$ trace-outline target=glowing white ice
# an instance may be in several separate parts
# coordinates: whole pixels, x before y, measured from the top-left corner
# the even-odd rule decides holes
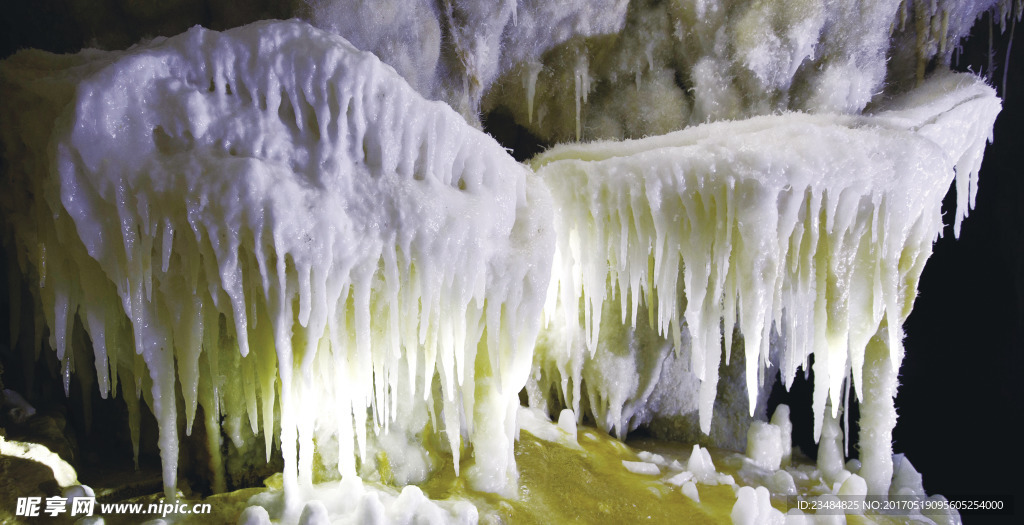
[[[261,23],[220,34],[200,29],[121,53],[88,55],[78,70],[73,100],[52,133],[57,179],[26,169],[26,182],[46,198],[23,210],[26,216],[58,209],[57,216],[19,231],[21,248],[39,256],[31,262],[43,283],[39,290],[59,359],[72,368],[67,338],[77,312],[93,341],[102,395],[121,385],[144,391],[159,423],[165,487],[175,487],[178,441],[174,390],[179,379],[190,433],[197,404],[203,407],[209,429],[217,429],[223,413],[226,433],[241,447],[243,417],[256,435],[261,420],[267,455],[278,432],[285,461],[285,487],[312,483],[314,444],[337,440],[337,470],[354,475],[356,446],[365,458],[368,408],[374,430],[408,425],[410,412],[430,413],[430,427],[446,434],[457,470],[464,431],[476,452],[469,479],[481,490],[499,491],[515,477],[512,450],[518,394],[525,382],[550,270],[552,244],[550,201],[546,189],[491,138],[469,126],[444,103],[424,101],[389,67],[337,37],[298,22]],[[138,439],[138,405],[128,393],[134,439]],[[219,462],[219,432],[212,431],[211,454]],[[435,402],[440,399],[442,421],[435,421]],[[440,378],[439,397],[432,387],[435,372]],[[30,146],[45,149],[48,138]]]
[[[20,200],[3,210],[15,233],[20,268],[39,277],[38,298],[68,385],[76,357],[70,343],[77,314],[93,343],[98,385],[104,397],[122,384],[137,452],[140,395],[158,417],[166,490],[175,487],[178,443],[174,383],[180,381],[188,432],[201,405],[207,428],[223,428],[236,446],[262,432],[267,456],[277,434],[285,461],[285,494],[312,483],[314,444],[342,475],[356,474],[356,457],[366,455],[367,430],[444,435],[458,468],[465,434],[473,448],[470,479],[477,489],[501,492],[516,475],[512,453],[519,396],[532,364],[556,370],[560,397],[579,415],[581,361],[599,357],[602,315],[615,311],[625,327],[635,325],[642,307],[660,335],[680,346],[682,330],[689,332],[690,367],[699,379],[700,426],[709,431],[721,361],[731,359],[733,326],[743,334],[750,410],[767,367],[772,330],[782,335],[780,369],[787,386],[814,355],[815,436],[846,401],[844,380],[862,401],[862,477],[870,493],[885,493],[892,478],[891,440],[903,321],[911,309],[920,272],[942,227],[941,200],[953,180],[957,188],[956,231],[974,200],[981,155],[1000,104],[991,89],[972,76],[937,73],[908,94],[862,115],[788,113],[705,125],[642,140],[556,147],[531,162],[537,176],[442,103],[427,102],[374,56],[300,22],[273,22],[218,33],[197,29],[118,53],[90,51],[69,58],[26,52],[2,66],[4,134]],[[616,394],[602,409],[623,415],[630,391],[648,383],[607,377],[612,387],[589,381],[588,388]],[[573,67],[576,135],[591,86],[591,67],[582,54]],[[548,330],[563,333],[561,344],[533,353],[546,299]],[[215,488],[223,488],[219,432],[208,432]],[[521,81],[531,122],[539,67],[535,62]],[[740,496],[744,508],[764,503],[761,491]],[[772,76],[760,70],[754,53],[747,63],[760,83]],[[868,103],[866,86],[848,112],[858,112]],[[773,447],[769,467],[788,460]],[[798,62],[809,52],[801,42],[791,60]]]
[[[768,361],[771,331],[782,334],[781,375],[787,387],[814,354],[814,437],[820,434],[827,403],[834,418],[844,401],[843,384],[850,379],[862,406],[862,427],[871,438],[861,441],[866,469],[882,471],[869,487],[887,491],[896,375],[903,354],[901,325],[911,309],[921,271],[942,228],[941,201],[954,177],[958,191],[957,228],[973,201],[981,155],[1000,105],[991,88],[970,75],[940,74],[887,108],[865,116],[789,114],[709,124],[642,140],[557,146],[531,161],[556,201],[557,248],[547,310],[554,331],[570,330],[535,358],[536,366],[548,371],[553,386],[579,414],[581,362],[598,356],[604,310],[618,310],[622,323],[635,328],[639,309],[644,308],[657,331],[680,347],[681,322],[689,332],[690,367],[701,381],[699,393],[700,427],[709,433],[722,357],[729,362],[735,325],[744,336],[746,386],[751,416]],[[617,389],[628,371],[618,371],[586,382],[592,400]],[[604,411],[621,414],[627,395],[618,395],[591,406],[600,422]],[[865,358],[871,344],[887,349],[887,363]]]

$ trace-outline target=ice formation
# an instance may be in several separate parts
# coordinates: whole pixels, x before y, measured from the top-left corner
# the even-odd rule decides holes
[[[525,382],[550,270],[551,206],[545,187],[487,136],[470,127],[445,104],[425,101],[371,54],[357,51],[342,39],[298,22],[260,23],[220,34],[198,28],[120,53],[89,52],[69,58],[25,52],[4,65],[3,79],[10,104],[5,104],[7,159],[15,159],[21,202],[4,210],[15,229],[22,269],[39,276],[38,297],[67,380],[76,365],[68,343],[77,316],[93,342],[98,383],[104,397],[120,385],[131,410],[132,436],[138,440],[138,396],[144,394],[159,422],[165,485],[170,492],[176,484],[177,436],[175,380],[180,382],[189,434],[199,405],[210,429],[218,429],[223,414],[226,434],[242,448],[246,425],[253,436],[262,432],[268,458],[274,437],[280,435],[287,487],[312,481],[314,442],[341,474],[355,474],[355,449],[365,453],[368,409],[374,431],[395,425],[414,435],[427,426],[446,435],[457,470],[464,432],[474,448],[473,482],[483,490],[501,490],[513,476],[512,449],[518,393]],[[209,432],[213,476],[221,477],[219,431]]]
[[[952,181],[957,190],[955,233],[974,202],[981,156],[1000,105],[992,89],[973,76],[939,72],[976,16],[996,2],[866,0],[860,3],[759,1],[577,2],[389,2],[352,9],[351,2],[294,1],[319,31],[299,22],[265,22],[221,33],[199,29],[118,52],[88,50],[70,57],[26,51],[0,65],[0,117],[11,190],[0,204],[19,269],[28,276],[68,388],[72,372],[106,396],[122,389],[137,454],[142,399],[159,420],[166,491],[175,487],[179,425],[190,433],[197,413],[249,455],[259,435],[264,458],[279,438],[287,497],[312,485],[315,465],[332,469],[375,517],[381,502],[352,483],[370,449],[402,454],[394,482],[422,481],[433,467],[423,450],[443,441],[455,464],[471,449],[469,480],[476,489],[501,492],[516,475],[511,445],[521,427],[577,450],[577,420],[587,414],[620,436],[656,416],[666,398],[693,403],[702,430],[709,433],[724,362],[740,361],[749,413],[776,366],[787,386],[813,356],[815,435],[823,439],[819,466],[843,494],[917,490],[890,450],[903,323],[913,303],[918,278],[942,225],[941,199]],[[558,146],[523,166],[444,104],[420,96],[446,101],[474,124],[481,109],[503,109],[543,140],[646,137],[640,140]],[[797,490],[789,465],[792,427],[786,410],[744,435],[753,464],[776,473],[769,483],[777,493]],[[735,485],[731,476],[717,474],[707,449],[695,447],[686,467],[669,482],[698,502],[697,483]],[[844,465],[838,414],[854,394],[861,405],[861,468]],[[735,520],[776,520],[765,489],[738,491]],[[220,432],[207,432],[214,489],[224,488]],[[527,378],[532,403],[563,410],[553,427],[537,409],[517,408]],[[657,476],[666,465],[640,457],[622,468]],[[71,343],[85,332],[92,343],[95,372],[81,369],[86,345]],[[176,387],[184,399],[185,424],[177,422]],[[998,7],[1004,25],[1012,11],[1004,0]],[[423,505],[435,514],[472,515]],[[313,505],[307,519],[327,512]]]
[[[1000,105],[991,88],[971,75],[942,74],[882,110],[863,116],[788,114],[709,124],[642,140],[556,146],[531,162],[555,198],[556,249],[554,271],[546,309],[560,334],[535,357],[537,376],[550,381],[535,391],[554,391],[579,413],[583,361],[603,358],[598,348],[607,309],[629,328],[636,328],[641,308],[656,331],[680,349],[684,327],[688,335],[689,367],[698,378],[700,429],[709,433],[722,358],[730,361],[734,326],[743,334],[746,389],[751,416],[768,361],[772,331],[781,335],[780,371],[787,387],[814,356],[814,436],[818,438],[828,405],[834,418],[847,399],[843,381],[851,382],[861,404],[864,469],[882,469],[869,485],[878,491],[886,488],[896,379],[903,352],[901,325],[912,307],[921,270],[942,227],[941,200],[954,177],[958,191],[957,227],[971,204],[982,152]],[[604,421],[603,410],[621,413],[627,396],[605,397],[594,392],[614,392],[631,370],[612,369],[609,373],[585,380],[596,420]]]
[[[543,65],[542,73],[526,86],[519,80],[531,69],[525,62],[503,74],[483,101],[484,110],[509,112],[516,122],[547,143],[582,140],[613,140],[658,135],[711,121],[739,119],[788,111],[860,114],[881,93],[899,93],[917,86],[932,68],[946,69],[958,45],[980,14],[993,8],[1004,27],[1020,16],[1021,9],[1013,10],[1013,0],[954,1],[874,0],[843,2],[772,0],[636,0],[629,3],[620,32],[587,34],[554,45],[533,60]],[[574,112],[575,65],[582,60],[589,62],[589,82],[594,88],[580,110]]]
[[[339,481],[321,483],[313,487],[304,487],[304,501],[300,512],[290,520],[299,525],[362,524],[415,525],[423,524],[436,525],[472,525],[480,522],[478,510],[467,501],[434,501],[428,498],[420,488],[414,485],[407,485],[398,490],[368,484],[356,476]],[[248,505],[238,518],[238,525],[271,525],[271,515],[280,516],[283,505],[284,494],[280,492],[269,492],[258,495],[248,501]],[[286,520],[276,519],[278,523]]]
[[[446,101],[472,122],[478,122],[481,99],[493,82],[502,74],[518,68],[520,64],[538,60],[545,51],[574,37],[615,33],[622,28],[628,0],[577,0],[553,2],[542,0],[506,0],[497,2],[470,0],[448,0],[444,2],[387,0],[367,3],[344,0],[296,0],[297,13],[317,27],[343,36],[357,47],[374,53],[397,70],[415,89],[428,98]]]

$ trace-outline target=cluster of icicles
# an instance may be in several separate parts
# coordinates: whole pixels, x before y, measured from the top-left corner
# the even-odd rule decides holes
[[[868,116],[788,114],[709,124],[646,140],[557,146],[531,161],[557,201],[555,274],[547,301],[547,312],[569,327],[582,317],[583,326],[546,357],[567,380],[561,384],[563,398],[579,411],[580,349],[597,352],[603,308],[609,300],[620,301],[621,322],[635,326],[639,307],[649,308],[651,323],[679,349],[681,325],[689,329],[690,366],[700,379],[700,426],[709,433],[722,352],[729,361],[736,324],[744,336],[745,374],[751,415],[769,358],[770,330],[782,335],[781,376],[789,388],[798,369],[815,356],[815,436],[819,435],[827,400],[835,416],[843,402],[843,381],[850,380],[859,397],[863,393],[864,350],[881,327],[896,370],[902,357],[901,324],[912,308],[918,278],[942,227],[940,206],[955,165],[958,202],[955,232],[973,202],[984,144],[999,106],[985,86],[951,74],[918,91],[913,110],[895,106]],[[951,134],[945,127],[963,126]]]
[[[342,40],[295,21],[257,24],[219,34],[200,29],[118,53],[88,52],[69,57],[23,52],[2,66],[4,139],[18,202],[3,205],[21,269],[40,279],[33,288],[66,377],[87,375],[83,345],[71,345],[76,317],[90,338],[101,395],[122,389],[138,454],[140,395],[157,416],[166,490],[176,487],[178,432],[175,380],[185,401],[187,434],[201,405],[207,429],[221,428],[240,447],[246,431],[264,438],[266,455],[279,435],[286,491],[312,482],[315,449],[335,442],[338,474],[354,475],[371,430],[444,435],[458,468],[465,444],[473,450],[468,477],[479,490],[502,491],[514,478],[515,411],[532,366],[553,363],[564,375],[560,385],[566,402],[578,403],[567,384],[580,383],[577,363],[596,348],[605,301],[621,301],[624,323],[635,322],[638,308],[649,308],[660,333],[678,338],[683,323],[691,334],[692,367],[701,377],[700,426],[709,429],[721,357],[729,358],[733,325],[745,335],[746,374],[751,407],[768,358],[769,333],[775,329],[784,339],[781,368],[786,384],[814,354],[816,434],[827,406],[841,406],[844,381],[864,396],[865,348],[873,337],[888,349],[890,373],[902,358],[900,326],[913,301],[918,277],[942,226],[940,202],[956,171],[958,227],[974,194],[981,154],[1000,104],[990,89],[974,77],[949,75],[933,78],[912,97],[868,116],[785,115],[706,125],[640,141],[558,147],[535,159],[532,172],[443,104],[423,101],[388,67]],[[542,319],[578,329],[576,341],[545,353],[533,350]],[[876,394],[891,413],[872,424],[881,430],[879,462],[889,461],[895,372]],[[219,432],[207,432],[215,488],[224,488]],[[425,428],[406,428],[401,413],[430,412]],[[48,75],[26,75],[43,63]]]

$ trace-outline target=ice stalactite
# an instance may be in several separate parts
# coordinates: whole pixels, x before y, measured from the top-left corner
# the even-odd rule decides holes
[[[532,124],[534,109],[534,101],[536,93],[536,86],[538,77],[543,67],[539,62],[529,62],[524,66],[523,77],[523,85],[526,92],[526,96],[528,117],[528,121]]]
[[[235,446],[243,446],[242,428],[264,436],[267,458],[276,435],[280,437],[286,493],[313,482],[314,447],[336,441],[335,468],[342,475],[355,474],[356,456],[365,456],[369,430],[386,433],[392,425],[415,434],[397,415],[442,409],[436,429],[446,435],[457,471],[465,444],[473,448],[469,479],[480,490],[501,491],[515,475],[512,448],[518,392],[525,383],[550,271],[553,240],[548,191],[494,141],[470,126],[444,104],[424,101],[389,67],[337,37],[297,22],[267,22],[221,33],[199,29],[117,53],[90,51],[64,58],[30,51],[3,64],[4,119],[16,123],[3,136],[21,201],[6,200],[2,213],[12,223],[14,245],[42,282],[36,293],[65,370],[73,367],[68,335],[77,315],[94,343],[99,384],[104,396],[122,386],[137,451],[139,408],[133,400],[140,392],[158,420],[166,495],[174,496],[179,442],[175,382],[180,382],[189,433],[199,405],[205,415],[216,486],[223,487],[219,450],[220,420]],[[23,104],[42,109],[23,122]],[[435,375],[440,383],[441,399],[432,398]]]
[[[812,17],[776,2],[743,3],[743,10],[693,13],[689,5],[655,3],[634,13],[629,27],[662,20],[659,41],[567,38],[591,17],[587,8],[539,25],[546,4],[530,4],[508,30],[509,11],[448,14],[466,60],[463,93],[473,110],[511,52],[528,61],[515,100],[526,104],[526,123],[556,129],[549,137],[580,138],[594,126],[619,129],[608,136],[639,136],[709,120],[720,121],[642,140],[556,147],[533,160],[536,176],[443,104],[423,101],[391,68],[334,36],[297,22],[259,23],[222,34],[198,29],[116,53],[86,51],[69,57],[26,51],[0,66],[0,127],[12,184],[0,207],[19,269],[38,281],[33,296],[60,362],[66,392],[72,373],[83,374],[80,325],[92,340],[99,393],[124,396],[136,458],[144,402],[158,418],[166,495],[174,495],[180,433],[190,434],[201,407],[215,489],[224,488],[221,434],[240,450],[262,434],[264,458],[280,442],[287,496],[313,483],[318,460],[345,478],[358,473],[372,447],[392,436],[443,440],[474,488],[500,493],[516,475],[512,447],[518,398],[532,365],[550,372],[530,393],[571,406],[566,425],[586,407],[622,436],[648,401],[669,355],[695,375],[700,428],[709,432],[723,363],[735,359],[732,334],[739,329],[749,413],[773,364],[787,386],[813,356],[815,433],[830,439],[826,464],[841,466],[836,417],[852,391],[862,405],[862,480],[869,491],[884,493],[892,477],[891,440],[902,333],[931,244],[942,229],[941,199],[953,179],[957,190],[956,235],[976,196],[981,155],[1000,105],[992,90],[973,76],[937,73],[893,101],[879,96],[894,2],[878,0],[863,10],[836,4]],[[784,465],[789,417],[779,413],[779,425],[754,428],[766,466]],[[564,50],[499,45],[524,38],[534,26],[571,28],[544,44],[564,43]],[[434,94],[438,57],[432,43],[404,71],[426,62],[418,88]],[[643,54],[649,75],[623,98],[609,91]],[[590,367],[610,342],[627,354]],[[558,70],[541,68],[544,58],[572,58]],[[405,21],[434,36],[434,24],[413,24],[428,8]],[[184,402],[182,419],[175,404],[177,382]],[[542,314],[547,327],[534,355]],[[759,25],[764,18],[779,18],[770,30]],[[407,471],[401,483],[426,477]]]
[[[992,124],[1001,107],[991,87],[969,76],[940,71],[918,88],[891,101],[886,108],[873,115],[889,125],[909,128],[940,145],[946,158],[954,164],[956,173],[955,184],[957,204],[953,226],[955,236],[959,237],[962,222],[974,207],[978,189],[979,173],[986,143],[992,139]]]
[[[577,59],[573,72],[575,98],[575,135],[578,142],[581,138],[581,118],[582,104],[586,104],[591,88],[591,80],[589,70],[589,60],[586,54],[585,50],[580,50]],[[531,107],[532,105],[532,96],[531,98]]]
[[[556,201],[556,262],[546,310],[555,330],[569,330],[564,349],[543,348],[535,366],[556,371],[550,386],[575,408],[580,365],[566,366],[593,357],[602,336],[602,313],[616,304],[625,325],[635,327],[642,308],[659,334],[680,344],[680,323],[687,329],[691,370],[700,377],[699,406],[701,430],[709,432],[722,357],[729,358],[734,325],[743,334],[748,404],[752,412],[769,357],[769,342],[774,331],[781,335],[780,373],[786,386],[814,355],[814,435],[819,437],[827,408],[834,419],[843,403],[847,376],[863,404],[893,407],[892,387],[875,386],[878,364],[866,357],[873,345],[883,348],[891,370],[897,370],[903,354],[901,325],[912,307],[920,273],[942,228],[941,201],[954,178],[958,189],[957,225],[968,207],[980,157],[1000,105],[992,90],[972,75],[938,74],[918,90],[867,116],[789,114],[710,124],[644,140],[555,147],[532,161]],[[862,420],[862,431],[892,432],[884,418]],[[885,437],[860,442],[882,457],[890,453]],[[605,388],[589,380],[586,389]],[[881,483],[873,478],[867,482],[873,490]]]

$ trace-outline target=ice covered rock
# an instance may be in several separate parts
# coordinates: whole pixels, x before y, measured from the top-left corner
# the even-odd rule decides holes
[[[2,214],[13,230],[24,270],[38,276],[37,298],[65,372],[75,368],[68,341],[77,315],[94,344],[97,383],[104,397],[121,385],[145,396],[159,422],[165,485],[174,488],[179,435],[174,385],[179,380],[185,403],[185,431],[190,434],[197,405],[203,405],[207,428],[220,428],[220,418],[236,447],[244,433],[263,434],[267,456],[277,435],[285,458],[285,486],[311,482],[314,440],[336,444],[334,472],[350,474],[372,431],[421,432],[408,421],[429,422],[445,434],[458,469],[463,432],[475,446],[470,477],[479,489],[500,491],[514,476],[512,449],[518,393],[526,379],[550,270],[552,239],[550,201],[544,186],[494,142],[442,103],[426,101],[373,55],[358,51],[341,38],[295,21],[259,23],[223,33],[198,29],[119,52],[88,51],[68,57],[25,51],[2,64],[3,140],[15,198],[5,199]],[[213,477],[221,479],[219,432],[209,432]],[[138,409],[133,392],[126,391],[134,439],[138,439]]]
[[[628,374],[606,375],[603,383],[586,376],[588,360],[602,361],[608,311],[628,330],[645,324],[689,358],[688,366],[700,381],[697,396],[701,430],[710,431],[721,363],[731,360],[734,326],[742,334],[748,411],[754,412],[769,364],[777,364],[786,386],[814,354],[814,405],[816,438],[828,404],[834,418],[844,402],[844,381],[850,381],[862,407],[862,430],[877,447],[878,457],[868,454],[880,469],[889,456],[895,377],[877,360],[865,359],[871,345],[886,354],[888,370],[896,369],[902,358],[902,323],[912,307],[921,270],[942,227],[940,201],[952,182],[968,191],[978,171],[978,159],[1000,106],[990,87],[970,75],[939,74],[918,89],[864,116],[787,114],[708,124],[641,140],[557,146],[531,162],[551,191],[556,204],[557,249],[546,311],[562,345],[541,345],[535,360],[537,392],[556,391],[572,407],[578,397],[603,399],[604,405],[590,405],[600,422],[606,413],[638,412],[661,372],[658,366],[621,366]],[[665,352],[663,341],[653,337],[653,345],[632,340],[622,362],[628,364],[661,359]],[[956,214],[963,217],[971,204],[963,197]],[[773,356],[771,341],[777,336],[778,357]],[[587,391],[578,391],[582,376]]]
[[[747,456],[755,465],[768,470],[778,470],[781,465],[783,453],[782,429],[775,425],[755,420],[750,426],[747,436]]]
[[[478,120],[481,98],[498,76],[522,64],[536,63],[545,51],[572,38],[617,32],[622,26],[628,0],[577,0],[558,2],[539,0],[505,0],[497,2],[483,2],[476,0],[457,0],[442,2],[388,0],[366,3],[350,0],[294,0],[295,12],[317,27],[343,36],[360,49],[371,51],[393,67],[426,97],[445,101],[473,122]]]
[[[537,350],[530,395],[546,408],[572,407],[549,430],[563,440],[586,413],[618,434],[674,416],[693,416],[704,433],[714,432],[713,422],[749,422],[778,368],[786,385],[814,354],[816,436],[825,427],[825,464],[835,483],[850,483],[831,420],[854,395],[861,403],[862,477],[868,492],[886,493],[894,470],[891,441],[903,322],[913,302],[918,277],[941,225],[939,202],[954,177],[958,200],[954,231],[973,204],[982,149],[1000,105],[990,88],[971,75],[920,72],[922,62],[947,59],[967,23],[991,2],[792,3],[775,1],[632,1],[621,33],[625,1],[484,3],[459,0],[437,4],[310,2],[312,20],[381,55],[418,89],[474,118],[482,96],[502,73],[489,102],[547,140],[654,135],[698,123],[687,130],[637,141],[558,147],[532,161],[540,180],[443,105],[426,103],[390,68],[338,38],[296,22],[263,23],[222,34],[200,30],[142,44],[122,54],[90,50],[69,57],[24,52],[0,67],[2,142],[12,184],[0,207],[21,270],[28,274],[68,391],[73,372],[91,389],[90,358],[101,395],[122,391],[137,444],[141,398],[158,417],[167,491],[175,484],[179,426],[189,434],[200,405],[208,428],[222,427],[236,449],[262,437],[267,457],[278,435],[289,489],[310,484],[316,460],[342,475],[401,460],[403,469],[387,469],[398,484],[422,480],[432,466],[425,450],[439,434],[454,457],[472,450],[470,482],[477,488],[500,491],[514,475],[511,451],[519,389],[526,381],[544,290],[548,290],[547,329]],[[916,34],[917,88],[898,96],[884,92],[889,46]],[[753,441],[772,444],[767,466],[784,463],[790,429],[775,421],[780,435]],[[207,432],[214,488],[222,487],[219,432]],[[721,481],[697,449],[690,460],[701,479]],[[89,333],[94,355],[70,344],[78,325]],[[359,499],[366,519],[381,517],[381,498]],[[897,457],[895,491],[916,490],[901,476]],[[176,381],[184,400],[184,422],[177,421]],[[729,388],[728,374],[746,388]]]
[[[731,514],[732,525],[781,525],[786,522],[784,515],[778,510],[771,506],[771,495],[765,487],[756,488],[744,486],[737,491],[737,499]]]

